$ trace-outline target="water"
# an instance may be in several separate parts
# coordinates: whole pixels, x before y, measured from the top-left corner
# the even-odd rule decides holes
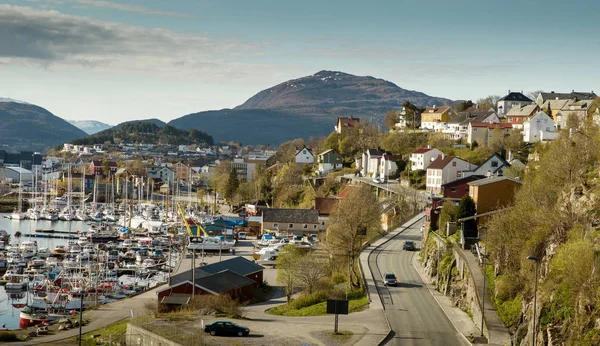
[[[12,220],[4,218],[10,214],[0,213],[0,228],[11,234],[10,243],[20,242],[26,240],[35,240],[38,244],[38,248],[47,247],[52,251],[56,245],[66,245],[68,239],[36,238],[21,237],[16,239],[13,234],[19,230],[22,234],[35,234],[34,229],[46,229],[75,231],[77,230],[84,231],[90,228],[90,222],[74,221],[69,222],[63,221],[31,220]],[[13,307],[13,302],[25,302],[26,296],[22,299],[10,299],[3,287],[0,290],[0,325],[5,324],[8,329],[19,329],[19,313],[22,309]]]

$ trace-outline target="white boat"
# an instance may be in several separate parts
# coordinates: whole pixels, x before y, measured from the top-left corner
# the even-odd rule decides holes
[[[280,250],[282,246],[277,245],[275,246],[271,246],[263,248],[257,251],[252,255],[256,263],[263,265],[275,265]]]
[[[67,248],[63,245],[58,245],[54,248],[53,252],[56,254],[65,254],[67,252]]]
[[[23,261],[23,256],[19,253],[9,253],[7,256],[7,263],[12,264],[16,264],[22,261]]]
[[[195,251],[199,250],[206,251],[230,251],[231,247],[231,244],[225,242],[219,237],[189,237],[189,243],[187,249]]]
[[[24,213],[17,210],[16,210],[10,215],[10,219],[15,220],[21,220],[25,219],[25,215]]]
[[[49,256],[50,255],[50,251],[49,249],[44,247],[45,248],[39,248],[37,252],[37,255],[41,257],[41,258],[45,258]]]

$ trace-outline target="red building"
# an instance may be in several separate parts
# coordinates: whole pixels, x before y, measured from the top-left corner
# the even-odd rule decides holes
[[[468,177],[453,181],[442,185],[442,191],[444,199],[455,199],[459,200],[464,196],[469,194],[469,182],[485,178],[486,177],[478,175],[474,175]]]
[[[432,197],[430,205],[426,207],[425,211],[426,215],[424,225],[424,232],[423,236],[425,240],[429,231],[430,230],[435,230],[437,227],[439,217],[442,206],[445,201],[442,197]]]
[[[97,175],[104,175],[103,168],[103,162],[105,161],[97,160],[93,160],[90,165],[90,174]],[[109,171],[110,174],[115,174],[117,170],[118,166],[116,162],[111,160],[106,161]]]

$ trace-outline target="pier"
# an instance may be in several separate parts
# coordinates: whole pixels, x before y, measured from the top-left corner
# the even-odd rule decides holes
[[[32,238],[45,238],[64,239],[79,239],[79,236],[70,234],[68,235],[59,235],[50,233],[36,233],[32,234],[22,234],[23,237]]]

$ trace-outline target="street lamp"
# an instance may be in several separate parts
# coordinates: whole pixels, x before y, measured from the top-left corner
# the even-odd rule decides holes
[[[483,274],[483,278],[482,299],[482,304],[481,313],[482,317],[481,322],[481,335],[483,338],[484,334],[484,326],[485,304],[486,282],[486,266],[485,268],[486,253],[487,245],[484,247],[482,260]],[[481,230],[485,230],[487,231],[488,226],[481,226],[479,227],[480,231],[480,241],[481,239]]]
[[[535,275],[534,290],[534,294],[533,315],[533,333],[532,337],[533,341],[532,345],[535,346],[536,336],[536,309],[537,291],[538,275],[538,271],[539,259],[535,256],[528,256],[527,259],[535,262]]]

